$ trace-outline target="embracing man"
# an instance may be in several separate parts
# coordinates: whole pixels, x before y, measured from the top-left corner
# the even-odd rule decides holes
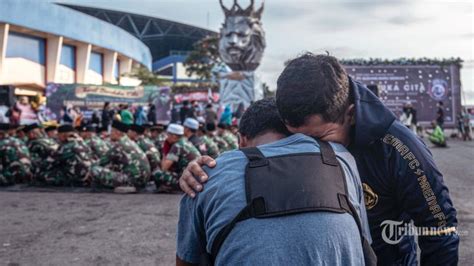
[[[177,236],[177,265],[214,265],[320,265],[324,263],[331,265],[361,265],[365,263],[367,250],[373,259],[369,265],[375,265],[375,257],[366,238],[370,240],[368,225],[364,205],[362,188],[353,157],[342,145],[319,141],[302,134],[290,134],[281,120],[274,99],[266,99],[254,102],[242,116],[239,129],[241,149],[228,152],[217,158],[217,167],[206,170],[210,178],[205,190],[194,199],[184,196],[181,202]]]
[[[363,85],[351,79],[337,59],[331,56],[307,53],[288,62],[277,82],[276,100],[279,113],[288,130],[294,133],[302,133],[322,140],[340,143],[347,147],[355,158],[364,190],[365,200],[374,250],[377,256],[379,265],[417,265],[416,243],[413,236],[407,235],[399,236],[390,234],[396,225],[403,226],[413,221],[415,226],[423,228],[427,233],[418,237],[418,245],[421,251],[421,265],[457,265],[459,237],[456,233],[457,220],[456,211],[450,198],[448,190],[430,152],[426,146],[414,133],[397,121],[395,117],[372,92]],[[204,188],[193,176],[197,176],[201,182],[207,182],[208,176],[199,166],[205,164],[213,168],[217,162],[207,157],[202,157],[189,165],[180,180],[180,186],[191,197],[195,197],[195,191],[200,191]]]

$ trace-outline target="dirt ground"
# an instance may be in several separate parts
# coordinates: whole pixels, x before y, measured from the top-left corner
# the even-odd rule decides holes
[[[181,195],[147,194],[120,195],[107,193],[92,193],[11,188],[2,188],[0,192],[0,265],[173,265],[175,258],[175,240],[178,206]],[[445,179],[458,212],[459,230],[461,234],[460,265],[474,265],[474,201],[471,194],[474,189],[474,143],[452,142],[449,149],[432,149],[435,158],[441,170],[445,175]]]

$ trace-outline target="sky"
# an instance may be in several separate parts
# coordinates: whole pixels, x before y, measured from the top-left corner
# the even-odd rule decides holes
[[[284,66],[284,62],[306,51],[317,53],[327,52],[339,58],[364,58],[435,57],[439,58],[460,57],[465,61],[461,74],[461,79],[464,93],[462,99],[464,103],[474,105],[474,0],[443,1],[439,0],[426,1],[418,0],[404,1],[382,0],[266,0],[262,21],[266,33],[267,45],[263,60],[257,71],[263,81],[269,84],[270,88],[275,89],[277,79]],[[218,0],[55,0],[55,2],[69,3],[137,13],[176,21],[218,31],[224,19]],[[248,6],[249,0],[239,0],[240,6]],[[231,5],[233,0],[223,0],[227,5]],[[258,7],[263,0],[256,0]]]

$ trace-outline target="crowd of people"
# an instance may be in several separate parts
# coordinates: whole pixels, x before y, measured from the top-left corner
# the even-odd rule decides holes
[[[109,103],[105,103],[101,114],[93,114],[91,119],[82,119],[79,110],[66,106],[59,125],[51,124],[45,126],[37,122],[26,125],[20,125],[12,123],[0,123],[0,185],[9,185],[23,183],[38,185],[71,186],[112,188],[117,192],[134,192],[154,182],[158,192],[170,192],[178,190],[178,179],[188,162],[202,155],[206,155],[216,158],[221,152],[239,148],[236,133],[237,127],[227,123],[219,123],[218,116],[211,104],[207,105],[204,117],[196,117],[194,112],[183,112],[183,120],[166,125],[154,122],[153,112],[150,112],[150,105],[147,112],[139,105],[133,114],[124,103],[116,111],[112,109]]]
[[[447,142],[444,130],[445,115],[443,102],[439,101],[436,106],[437,107],[435,116],[431,123],[431,129],[424,129],[419,125],[417,117],[417,111],[409,101],[404,105],[400,116],[399,117],[400,122],[419,136],[423,138],[426,133],[430,142],[437,147],[447,147]],[[468,112],[464,109],[461,110],[456,117],[457,121],[457,132],[452,136],[461,139],[464,141],[468,141],[472,140],[471,133],[470,117]]]
[[[183,103],[183,109],[174,111],[172,122],[166,125],[154,122],[151,114],[138,108],[132,112],[126,104],[115,110],[106,102],[101,114],[75,125],[76,116],[70,120],[62,118],[60,125],[44,127],[37,123],[21,126],[8,123],[0,123],[1,184],[29,183],[35,185],[98,187],[114,189],[118,193],[135,192],[153,182],[158,192],[169,192],[180,189],[190,196],[182,198],[177,232],[177,265],[196,264],[203,261],[219,264],[241,264],[243,259],[251,264],[295,264],[312,265],[322,261],[330,264],[357,265],[416,265],[418,260],[424,265],[455,265],[458,260],[459,237],[456,233],[457,215],[442,175],[425,144],[416,136],[412,126],[417,111],[407,105],[400,120],[385,105],[363,85],[353,80],[334,57],[307,53],[288,62],[278,79],[276,97],[256,101],[240,116],[233,114],[228,106],[220,115],[208,104],[202,113],[194,103]],[[386,221],[407,224],[413,222],[416,227],[429,229],[426,235],[420,235],[418,245],[412,235],[402,236],[394,246],[386,241]],[[429,138],[443,134],[444,113],[441,106]],[[417,244],[422,253],[417,255]]]

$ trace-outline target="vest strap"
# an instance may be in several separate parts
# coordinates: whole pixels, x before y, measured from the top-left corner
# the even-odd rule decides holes
[[[320,150],[323,163],[329,165],[334,166],[338,166],[338,163],[335,152],[334,151],[329,143],[324,141],[318,140],[318,142],[320,146]]]
[[[245,154],[249,161],[248,167],[251,168],[260,167],[268,165],[268,161],[267,159],[258,148],[254,147],[249,147],[247,148],[242,148],[241,151]]]

